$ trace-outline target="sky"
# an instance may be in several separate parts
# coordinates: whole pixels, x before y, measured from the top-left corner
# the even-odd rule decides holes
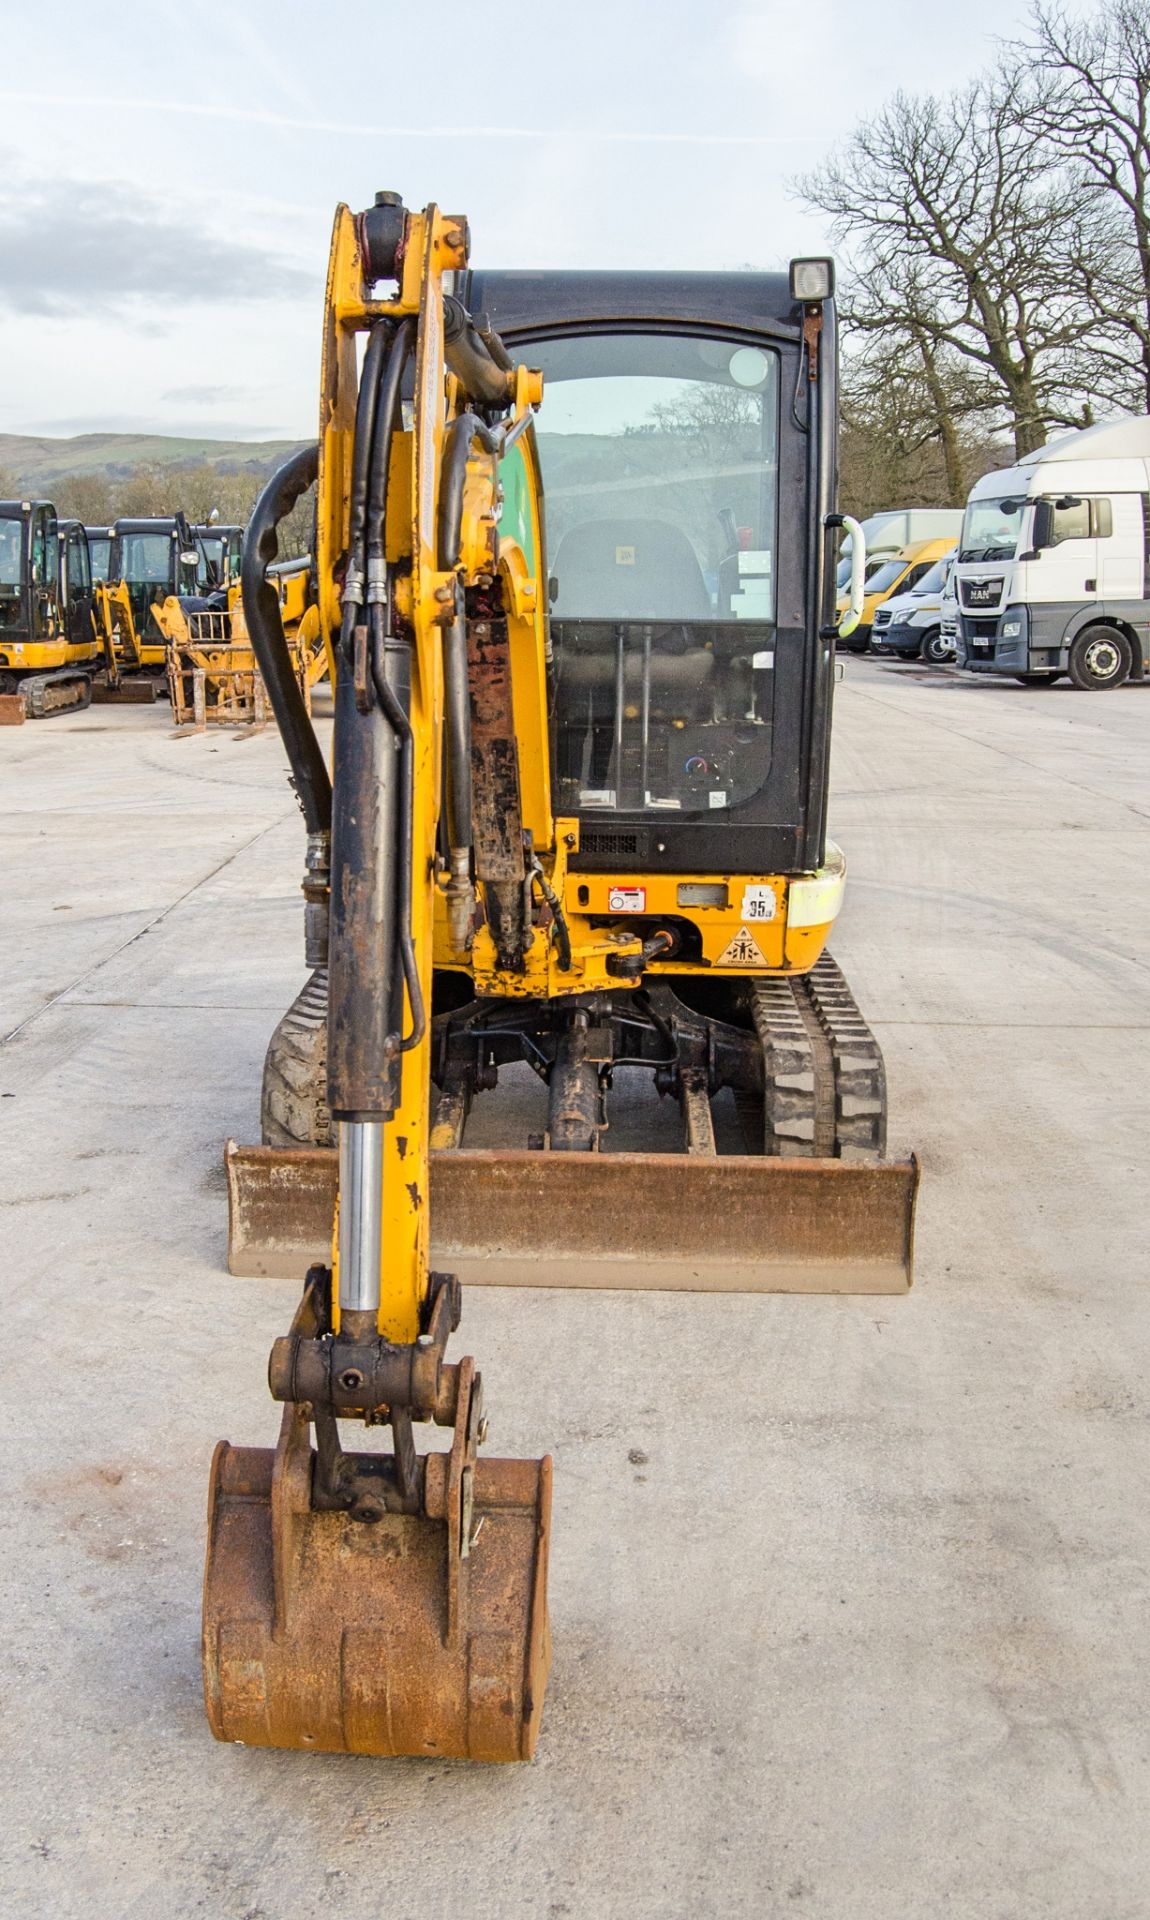
[[[994,63],[996,40],[1022,30],[1027,0],[966,0],[959,11],[924,0],[546,0],[486,9],[445,0],[197,0],[197,6],[56,0],[46,17],[32,6],[7,10],[0,90],[0,432],[55,436],[110,431],[253,439],[308,437],[314,430],[323,285],[333,208],[343,199],[358,210],[382,187],[470,218],[473,263],[496,267],[770,268],[829,247],[824,223],[804,208],[791,183],[896,89],[945,90]]]

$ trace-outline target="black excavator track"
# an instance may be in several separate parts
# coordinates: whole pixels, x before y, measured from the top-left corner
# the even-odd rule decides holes
[[[42,718],[56,712],[84,710],[91,703],[91,676],[84,671],[65,667],[48,672],[33,674],[22,680],[16,690],[23,704],[25,717],[29,719]]]
[[[886,1080],[881,1050],[857,1006],[840,968],[829,954],[824,954],[808,976],[777,976],[751,984],[751,1009],[764,1057],[764,1091],[762,1107],[740,1094],[739,1107],[745,1130],[762,1122],[765,1152],[782,1157],[839,1158],[858,1161],[881,1160],[886,1145]]]

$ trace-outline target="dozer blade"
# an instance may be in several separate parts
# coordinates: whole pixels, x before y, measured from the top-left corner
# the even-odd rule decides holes
[[[16,726],[24,724],[27,714],[23,696],[19,693],[0,694],[0,726]]]
[[[871,1164],[838,1160],[630,1153],[604,1154],[460,1148],[431,1154],[430,1221],[432,1262],[471,1284],[710,1291],[890,1294],[908,1291],[912,1281],[914,1212],[919,1175],[917,1160]],[[228,1142],[225,1157],[229,1194],[229,1270],[235,1275],[301,1278],[310,1266],[328,1260],[338,1160],[333,1149],[244,1147]]]
[[[551,1460],[480,1460],[460,1474],[457,1451],[428,1455],[426,1514],[392,1513],[369,1526],[342,1513],[311,1508],[313,1458],[305,1420],[289,1405],[277,1450],[217,1446],[210,1484],[203,1637],[205,1701],[211,1729],[219,1740],[282,1748],[511,1762],[530,1759],[535,1748],[550,1658],[546,1587],[551,1491]]]
[[[93,684],[92,699],[94,704],[156,704],[161,690],[161,682],[152,676],[124,677],[117,686],[111,686],[99,681]]]

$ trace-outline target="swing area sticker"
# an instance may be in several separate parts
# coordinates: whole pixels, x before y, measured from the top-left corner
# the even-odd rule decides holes
[[[768,962],[749,926],[743,925],[714,963],[715,967],[766,967]]]
[[[749,884],[744,888],[741,911],[741,918],[745,921],[767,922],[774,919],[776,912],[776,898],[773,888],[766,884]]]
[[[643,913],[646,909],[646,889],[642,887],[613,887],[609,890],[608,903],[608,910],[613,913]]]

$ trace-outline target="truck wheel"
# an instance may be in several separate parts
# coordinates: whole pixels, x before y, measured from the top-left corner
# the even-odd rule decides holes
[[[1057,672],[1049,671],[1033,671],[1013,676],[1019,684],[1030,687],[1051,685],[1060,677]]]
[[[944,638],[940,629],[930,629],[924,636],[920,647],[921,658],[930,665],[944,664],[954,659],[956,650],[955,642],[949,638]]]
[[[1132,663],[1132,652],[1128,641],[1118,629],[1107,626],[1094,626],[1077,636],[1070,649],[1068,663],[1068,674],[1073,685],[1081,690],[1106,690],[1119,686],[1128,678]]]

